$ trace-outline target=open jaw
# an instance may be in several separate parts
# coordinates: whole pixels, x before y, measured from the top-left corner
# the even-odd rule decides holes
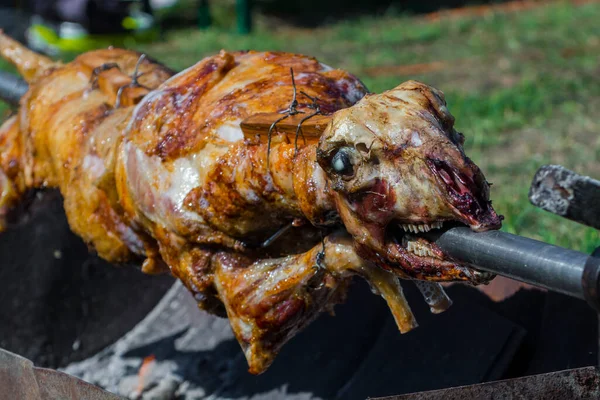
[[[493,208],[489,199],[489,185],[478,167],[467,158],[460,169],[439,158],[427,157],[427,164],[441,192],[446,206],[451,217],[422,219],[418,218],[409,220],[394,219],[388,223],[385,232],[385,256],[390,262],[387,268],[398,274],[406,274],[409,278],[433,281],[464,281],[475,285],[487,283],[494,278],[493,274],[477,270],[446,255],[434,241],[438,235],[454,226],[466,226],[475,231],[486,231],[500,228],[503,217],[498,215]]]
[[[375,223],[369,231],[374,232],[383,232],[382,240],[371,242],[371,246],[359,246],[360,253],[381,267],[403,278],[441,282],[462,281],[476,285],[488,283],[495,275],[474,268],[450,257],[435,243],[435,239],[443,232],[455,226],[465,226],[479,232],[500,228],[503,217],[496,213],[489,200],[489,186],[478,167],[466,158],[460,168],[454,167],[444,160],[428,157],[427,164],[431,173],[429,182],[432,193],[437,193],[425,202],[413,202],[413,193],[396,197],[404,207],[409,207],[412,212],[403,216],[391,216],[380,224]],[[383,185],[383,191],[386,196],[391,190],[389,185]]]
[[[382,267],[402,277],[421,280],[441,282],[462,281],[476,285],[488,283],[495,277],[492,273],[480,271],[468,265],[455,260],[446,255],[434,241],[436,236],[455,226],[464,226],[466,224],[456,221],[413,222],[409,223],[402,221],[393,221],[388,224],[385,237],[385,254],[374,254],[377,259],[376,263]]]

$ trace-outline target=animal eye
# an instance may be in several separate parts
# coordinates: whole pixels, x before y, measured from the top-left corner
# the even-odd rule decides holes
[[[350,153],[352,150],[348,148],[342,148],[331,158],[331,167],[334,172],[340,175],[348,177],[354,175],[354,166],[352,162],[351,155]]]

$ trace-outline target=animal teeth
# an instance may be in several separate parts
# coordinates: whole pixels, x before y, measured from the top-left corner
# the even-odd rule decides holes
[[[418,242],[412,241],[408,241],[407,245],[406,246],[407,251],[412,252],[412,253],[422,257],[436,257],[436,255],[424,245]]]
[[[404,231],[409,232],[417,233],[421,232],[423,233],[428,232],[433,229],[438,229],[442,227],[443,223],[442,221],[438,221],[430,224],[425,223],[421,224],[402,224],[400,225]]]

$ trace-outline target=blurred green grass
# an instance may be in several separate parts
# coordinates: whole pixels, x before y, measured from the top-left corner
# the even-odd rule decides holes
[[[600,108],[600,23],[600,4],[590,3],[576,6],[568,3],[555,3],[528,10],[512,13],[493,13],[483,16],[443,17],[435,21],[391,12],[381,17],[368,17],[341,22],[311,30],[288,27],[258,16],[255,30],[251,35],[241,36],[219,26],[207,30],[185,29],[168,32],[162,42],[137,47],[175,69],[182,69],[219,50],[279,50],[313,55],[326,64],[354,72],[374,93],[391,88],[408,79],[418,79],[445,91],[450,110],[455,115],[457,128],[466,134],[466,152],[484,171],[489,181],[493,182],[492,197],[496,209],[506,217],[503,230],[588,252],[600,244],[599,233],[530,206],[527,196],[530,181],[538,167],[546,163],[558,163],[578,172],[600,178],[600,122],[597,112]],[[406,69],[415,63],[424,65]]]

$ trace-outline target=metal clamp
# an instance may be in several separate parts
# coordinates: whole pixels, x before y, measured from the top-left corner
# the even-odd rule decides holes
[[[583,292],[586,300],[596,311],[600,312],[600,247],[598,247],[586,261],[582,277],[582,282]]]

